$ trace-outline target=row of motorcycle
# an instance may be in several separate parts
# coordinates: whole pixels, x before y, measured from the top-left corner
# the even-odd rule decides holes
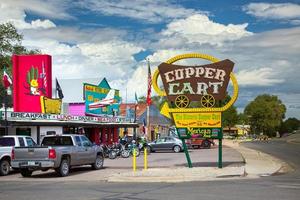
[[[133,141],[126,143],[116,143],[109,145],[106,144],[102,146],[104,154],[104,156],[109,158],[110,159],[114,159],[118,157],[127,158],[131,156],[133,156],[134,152],[137,157],[139,156],[141,151],[145,151],[143,150],[146,149],[147,153],[150,154],[150,148],[145,144],[136,144],[134,140]]]

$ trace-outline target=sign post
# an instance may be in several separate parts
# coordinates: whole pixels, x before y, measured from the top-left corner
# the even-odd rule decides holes
[[[231,60],[227,59],[220,61],[216,58],[212,56],[204,54],[190,53],[192,54],[184,54],[176,56],[159,65],[157,70],[153,73],[153,87],[159,96],[166,96],[167,100],[162,107],[161,114],[173,120],[175,124],[178,135],[182,142],[188,165],[191,169],[192,164],[185,141],[185,139],[190,139],[193,135],[200,136],[204,138],[217,139],[219,140],[219,147],[218,151],[219,155],[218,160],[218,167],[222,169],[222,140],[223,136],[222,127],[222,119],[221,121],[222,112],[231,107],[238,97],[238,86],[236,78],[232,72],[234,64]],[[176,65],[174,64],[177,60],[196,58],[207,60],[213,62],[210,64],[195,66],[188,66]],[[227,94],[227,86],[231,80],[233,87],[233,94],[229,102],[222,107],[216,107],[216,101],[223,100]],[[162,81],[164,90],[158,85],[158,77],[160,76]],[[194,106],[191,106],[192,101]]]

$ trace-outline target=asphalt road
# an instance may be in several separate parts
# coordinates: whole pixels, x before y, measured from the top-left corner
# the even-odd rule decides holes
[[[280,200],[299,199],[300,195],[300,161],[299,157],[300,153],[300,144],[290,144],[283,141],[273,141],[268,143],[258,142],[244,144],[248,147],[262,150],[288,162],[296,170],[287,174],[268,177],[264,177],[257,179],[222,180],[218,181],[179,183],[174,184],[156,183],[121,183],[91,182],[87,181],[81,182],[69,182],[65,181],[57,182],[36,182],[25,182],[15,181],[1,182],[0,191],[0,199],[16,199],[20,200],[25,199],[41,199],[45,200],[50,199],[70,199],[74,200],[79,199],[142,199],[148,200],[157,199],[165,200],[166,199],[197,199],[214,200],[218,199],[243,200],[257,199],[262,200],[268,199],[273,200]]]

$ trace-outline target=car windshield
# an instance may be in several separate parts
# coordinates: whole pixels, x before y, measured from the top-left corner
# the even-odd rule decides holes
[[[0,146],[15,146],[15,142],[14,138],[10,137],[2,137],[4,138],[0,138]]]
[[[57,136],[59,137],[45,137],[42,142],[42,145],[45,146],[73,146],[73,143],[71,137]]]

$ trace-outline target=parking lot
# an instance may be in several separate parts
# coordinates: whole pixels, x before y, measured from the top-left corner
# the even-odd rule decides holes
[[[67,177],[58,177],[56,173],[52,170],[47,171],[45,172],[37,171],[33,173],[32,177],[28,178],[23,178],[18,172],[12,172],[9,176],[0,177],[0,181],[46,181],[65,181],[69,180],[76,181],[96,181],[94,180],[104,181],[113,174],[125,172],[132,171],[132,157],[126,158],[119,157],[113,160],[106,158],[104,164],[104,169],[98,170],[97,171],[91,170],[90,166],[75,167],[71,169],[71,174]],[[148,168],[174,168],[183,167],[187,166],[186,162],[186,158],[184,152],[179,153],[169,152],[158,152],[148,155]],[[194,167],[217,167],[218,155],[218,146],[214,146],[210,149],[190,149],[189,151],[192,162]],[[223,166],[238,166],[243,165],[243,159],[240,153],[233,149],[225,146],[223,148]],[[143,166],[144,160],[142,152],[141,154],[137,159],[137,170],[143,170]]]

